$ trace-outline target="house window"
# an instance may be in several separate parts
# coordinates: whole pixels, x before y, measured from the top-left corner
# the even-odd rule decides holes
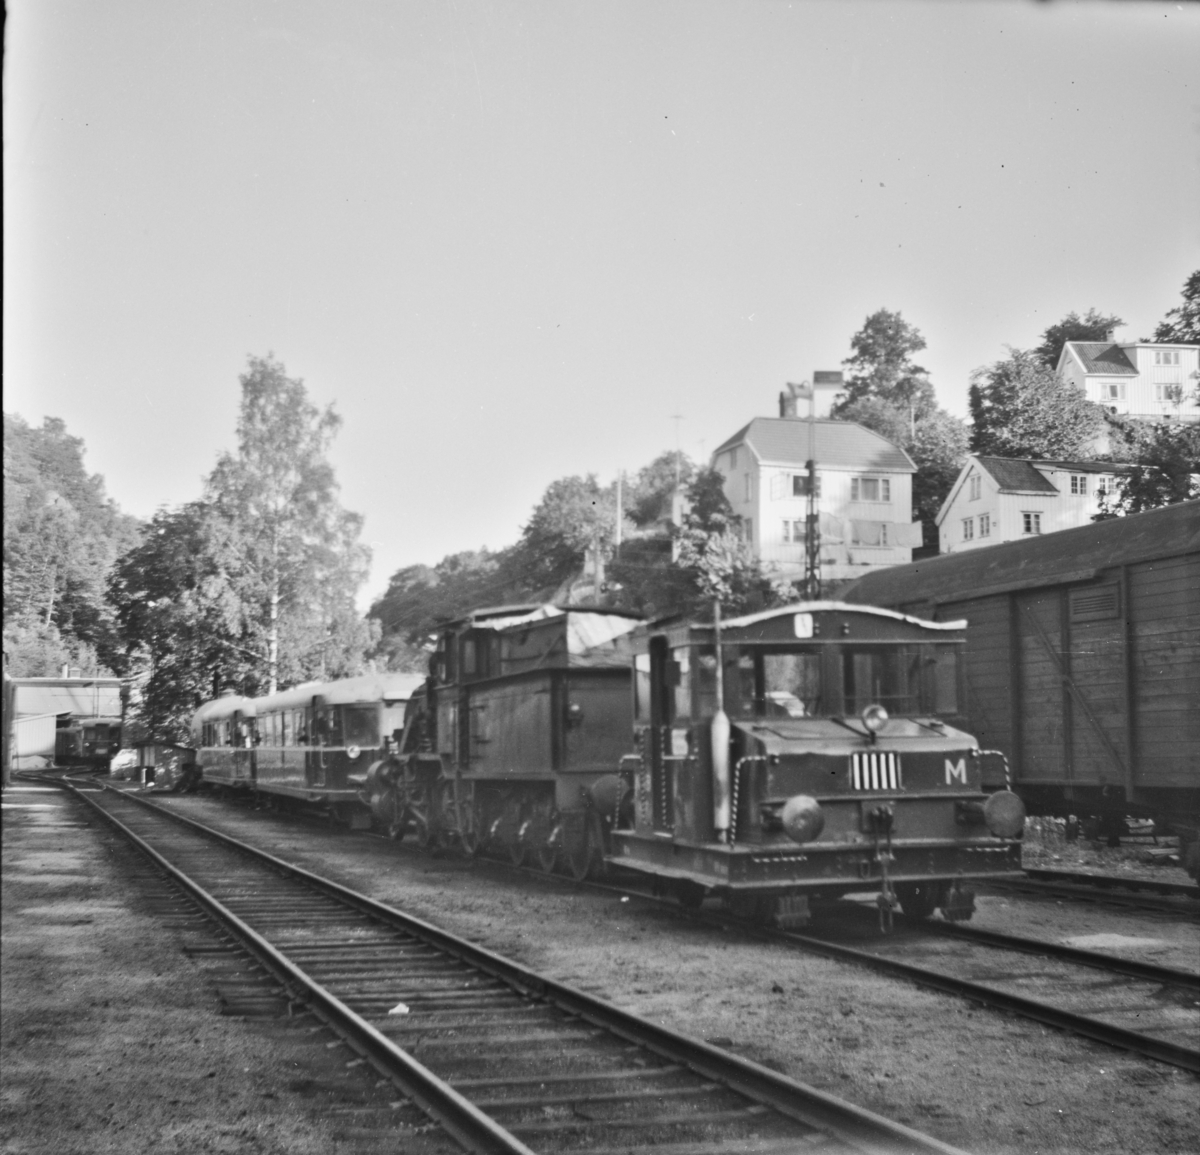
[[[792,474],[792,496],[802,496],[806,497],[808,494],[808,474]],[[817,473],[815,481],[815,496],[819,498],[821,495],[821,477]]]
[[[1022,512],[1024,534],[1041,534],[1040,512]]]
[[[889,544],[887,523],[868,521],[852,521],[852,527],[851,544],[866,546],[885,546]]]
[[[962,537],[964,541],[972,540],[974,536],[974,518],[968,518],[962,520]]]
[[[1179,365],[1180,361],[1179,350],[1167,350],[1161,349],[1155,350],[1154,359],[1155,365]]]
[[[1074,495],[1086,495],[1088,491],[1087,488],[1087,475],[1076,475],[1072,474],[1070,477],[1070,492]]]
[[[979,537],[982,538],[990,536],[990,514],[982,514],[979,518]]]
[[[971,476],[968,483],[969,487],[969,500],[978,500],[981,495],[981,480],[980,476],[976,474]]]
[[[783,521],[783,541],[786,543],[803,543],[805,540],[805,520],[789,519]]]
[[[851,479],[851,501],[876,502],[890,502],[890,479],[856,477]]]
[[[1106,401],[1119,401],[1125,399],[1125,383],[1117,381],[1105,381],[1100,383],[1101,400]]]
[[[744,475],[744,500],[747,502],[751,501],[752,497],[752,480],[751,475],[748,473]]]
[[[743,531],[744,541],[748,544],[752,544],[753,536],[753,519],[748,517],[743,519]]]
[[[1106,497],[1112,488],[1113,478],[1101,475],[1097,480],[1096,495],[1098,500]]]
[[[737,469],[737,464],[738,456],[736,448],[729,450],[730,468],[733,469]]]
[[[1156,401],[1178,404],[1182,398],[1183,389],[1181,384],[1163,383],[1159,383],[1155,385]]]

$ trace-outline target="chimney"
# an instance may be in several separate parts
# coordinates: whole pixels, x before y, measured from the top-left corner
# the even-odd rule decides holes
[[[779,417],[784,418],[795,418],[797,414],[797,401],[795,387],[788,382],[785,386],[785,391],[779,394]]]
[[[1112,344],[1116,344],[1116,339],[1117,327],[1109,327],[1105,332],[1105,340]]]

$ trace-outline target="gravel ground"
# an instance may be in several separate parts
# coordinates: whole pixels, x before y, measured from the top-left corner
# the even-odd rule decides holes
[[[236,808],[200,797],[183,797],[171,804],[273,848],[275,852],[634,1011],[710,1041],[969,1150],[979,1152],[1192,1152],[1200,1149],[1200,1084],[1184,1072],[832,961],[702,928],[654,905],[576,888],[565,881],[524,879],[487,864],[421,857],[411,848]],[[1054,939],[1099,933],[1156,944],[1126,947],[1136,956],[1195,969],[1200,953],[1200,930],[1158,917],[997,897],[981,899],[980,925]]]

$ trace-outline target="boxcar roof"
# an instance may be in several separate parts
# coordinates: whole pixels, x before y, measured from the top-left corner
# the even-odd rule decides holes
[[[1145,512],[1021,540],[982,547],[882,570],[863,576],[843,593],[847,601],[896,606],[958,602],[975,597],[1021,589],[1044,587],[1091,580],[1112,567],[1200,551],[1200,501],[1189,501]]]

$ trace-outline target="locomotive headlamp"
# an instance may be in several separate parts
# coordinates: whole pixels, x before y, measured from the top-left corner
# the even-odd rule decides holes
[[[357,759],[361,753],[360,747],[356,745],[351,745],[347,747],[346,751],[348,759],[352,761]]]
[[[824,828],[825,816],[817,800],[807,795],[797,795],[788,799],[782,808],[781,821],[784,830],[790,838],[799,843],[811,842],[818,838]]]
[[[863,710],[861,716],[864,726],[873,734],[878,734],[888,722],[889,716],[885,708],[878,704],[870,704]]]
[[[984,821],[990,832],[995,836],[1001,838],[1015,838],[1022,832],[1025,820],[1025,809],[1022,801],[1013,791],[1001,790],[989,795],[983,807]]]

